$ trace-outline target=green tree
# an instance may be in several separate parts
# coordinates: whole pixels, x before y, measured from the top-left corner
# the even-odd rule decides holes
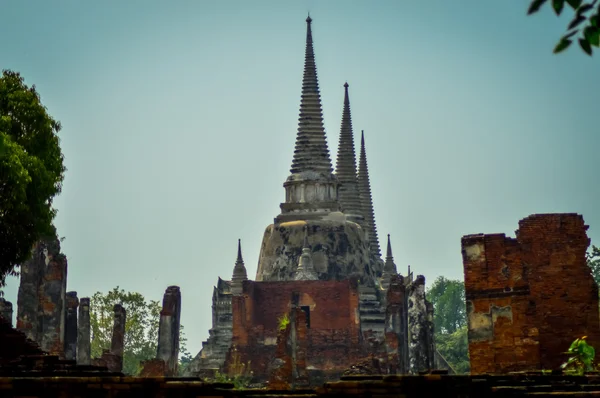
[[[470,370],[470,364],[468,352],[468,329],[467,325],[462,326],[453,333],[449,334],[437,333],[435,336],[435,341],[438,352],[442,354],[446,360],[458,374],[468,373]]]
[[[433,283],[427,292],[427,299],[434,305],[434,315],[435,339],[437,350],[458,373],[465,373],[470,371],[470,364],[468,354],[468,343],[466,313],[465,294],[464,283],[458,280],[450,280],[440,275]]]
[[[92,357],[100,357],[103,350],[109,350],[111,343],[114,314],[113,309],[115,304],[120,304],[126,309],[126,318],[124,344],[123,373],[136,376],[141,370],[141,361],[148,360],[156,357],[161,306],[159,302],[153,300],[147,301],[140,293],[132,292],[127,292],[117,287],[105,294],[97,291],[90,300],[90,319],[92,339],[91,344],[91,351]],[[180,332],[180,358],[186,358],[190,356],[186,348],[186,339],[181,325]]]
[[[64,159],[59,143],[60,123],[52,118],[44,107],[34,86],[28,87],[19,73],[4,70],[0,78],[0,288],[4,286],[6,275],[17,275],[16,267],[28,259],[33,244],[42,237],[57,237],[53,222],[56,212],[52,206],[53,198],[60,193],[65,172]]]
[[[554,48],[554,53],[559,53],[565,50],[572,44],[574,40],[577,40],[581,49],[586,53],[591,56],[593,51],[591,46],[600,47],[600,3],[596,0],[589,2],[585,2],[582,0],[551,0],[552,7],[557,16],[560,16],[565,8],[569,8],[575,13],[567,27],[567,31],[561,38]],[[529,15],[537,13],[549,0],[533,0],[530,4],[528,11]]]
[[[436,333],[449,334],[453,333],[466,324],[466,318],[465,295],[464,283],[458,280],[449,280],[442,276],[436,279],[427,292],[427,299],[434,305],[434,321]]]
[[[586,253],[587,263],[590,268],[595,281],[600,287],[600,249],[592,244],[592,248],[591,252]]]

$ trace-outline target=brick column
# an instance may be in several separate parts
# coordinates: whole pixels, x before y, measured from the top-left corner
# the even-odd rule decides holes
[[[110,353],[114,358],[117,363],[115,365],[119,368],[115,371],[122,371],[123,360],[125,331],[126,313],[125,309],[119,304],[114,305],[114,317],[113,332],[112,336]]]
[[[90,302],[89,298],[80,298],[78,313],[77,344],[77,348],[76,352],[77,356],[77,365],[91,365],[91,349],[90,316],[89,310]]]
[[[76,360],[78,328],[77,319],[77,313],[79,302],[76,291],[66,292],[66,308],[65,331],[64,345],[65,359],[70,360]]]
[[[57,252],[53,254],[45,270],[39,297],[40,301],[39,315],[40,315],[39,321],[41,324],[40,347],[49,354],[64,357],[64,336],[66,289],[67,267],[67,260],[65,256]]]
[[[180,288],[177,286],[171,286],[166,289],[163,299],[163,306],[160,315],[160,319],[158,337],[157,359],[164,361],[166,365],[166,376],[176,376],[178,368],[179,342],[180,334],[180,322],[181,300]]]

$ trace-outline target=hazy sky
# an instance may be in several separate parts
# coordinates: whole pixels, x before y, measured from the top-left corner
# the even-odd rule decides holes
[[[462,279],[460,239],[463,234],[503,232],[513,236],[519,220],[535,212],[577,212],[584,215],[592,242],[600,244],[599,130],[597,93],[600,86],[598,57],[590,58],[574,46],[558,57],[551,52],[571,17],[556,19],[548,8],[538,16],[526,17],[527,1],[315,1],[102,1],[0,1],[0,67],[21,71],[28,84],[35,84],[51,114],[62,122],[61,140],[68,170],[62,195],[56,199],[58,229],[69,264],[68,288],[83,297],[118,286],[158,301],[169,284],[182,287],[182,317],[192,354],[196,355],[210,328],[212,288],[218,277],[231,278],[239,237],[249,275],[255,275],[262,234],[278,213],[293,154],[301,90],[307,10],[311,13],[317,65],[332,161],[336,156],[343,102],[343,83],[348,80],[355,137],[365,130],[376,220],[382,243],[390,232],[398,270],[404,271],[408,264],[431,283],[438,275]],[[5,296],[16,304],[18,280],[10,278]]]

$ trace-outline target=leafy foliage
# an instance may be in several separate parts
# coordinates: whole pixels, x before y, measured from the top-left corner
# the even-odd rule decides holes
[[[224,373],[216,372],[213,381],[215,382],[228,383],[232,383],[235,389],[244,389],[249,387],[253,377],[253,374],[251,370],[251,362],[249,361],[245,363],[241,361],[241,357],[235,346],[234,348],[228,374]]]
[[[6,275],[17,275],[16,267],[28,259],[32,245],[42,237],[56,237],[56,231],[52,223],[56,213],[52,205],[53,198],[60,193],[66,169],[63,163],[64,158],[60,148],[58,134],[61,128],[60,123],[53,119],[42,104],[34,85],[28,88],[20,74],[5,69],[0,77],[0,287],[4,287]]]
[[[278,319],[278,329],[281,331],[285,330],[288,325],[289,325],[290,321],[289,317],[287,313],[285,313],[280,317]]]
[[[427,292],[427,299],[434,305],[434,321],[436,346],[439,352],[454,369],[459,373],[465,373],[470,371],[470,363],[468,353],[468,344],[466,314],[465,295],[464,283],[458,280],[450,280],[442,276],[436,279]]]
[[[126,309],[126,318],[124,344],[123,373],[136,376],[141,370],[141,361],[155,358],[157,353],[158,334],[161,306],[158,301],[150,300],[148,303],[140,293],[132,292],[127,292],[117,287],[105,294],[97,291],[90,300],[90,320],[92,337],[91,342],[91,351],[92,357],[100,357],[103,350],[110,350],[114,314],[113,309],[115,304],[120,304]],[[187,359],[192,357],[186,349],[186,339],[183,333],[183,325],[180,329],[180,356]]]
[[[427,299],[434,305],[434,321],[436,333],[445,334],[452,334],[466,324],[466,318],[465,295],[464,283],[458,280],[449,280],[440,275],[433,283],[427,293]]]
[[[600,285],[600,248],[596,247],[597,246],[592,246],[591,252],[586,254],[588,266],[591,268],[592,275],[599,287]]]
[[[454,369],[458,374],[468,373],[470,370],[470,364],[468,352],[468,329],[466,325],[459,327],[455,332],[448,334],[437,333],[435,337],[436,349],[442,354],[446,360]]]
[[[581,0],[552,0],[552,6],[557,16],[560,16],[565,8],[565,3],[573,10],[574,15],[567,28],[567,33],[564,34],[554,48],[554,53],[559,53],[565,50],[572,44],[574,40],[577,40],[581,49],[587,54],[591,56],[593,52],[592,46],[596,47],[600,47],[600,4],[598,0],[594,0],[588,3]],[[548,0],[533,0],[530,4],[528,12],[529,15],[537,13]]]
[[[587,336],[576,339],[571,345],[566,354],[570,355],[567,361],[560,366],[567,373],[582,375],[586,372],[595,370],[594,369],[595,348],[589,345],[586,340]]]

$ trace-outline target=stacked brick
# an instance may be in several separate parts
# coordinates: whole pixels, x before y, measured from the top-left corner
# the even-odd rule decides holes
[[[469,347],[472,373],[503,373],[514,371],[536,369],[557,369],[565,359],[564,353],[575,338],[587,336],[591,345],[600,346],[600,325],[598,311],[598,288],[586,263],[586,251],[590,242],[587,236],[583,217],[577,214],[544,214],[531,216],[520,221],[515,240],[502,234],[463,236],[462,246],[469,331]]]

